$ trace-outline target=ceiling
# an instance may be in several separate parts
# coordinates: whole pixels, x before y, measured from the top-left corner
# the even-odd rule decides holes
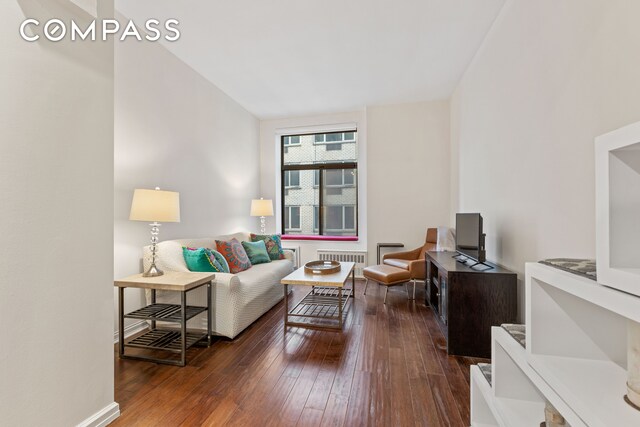
[[[168,49],[259,118],[264,119],[356,110],[369,105],[381,105],[448,98],[451,94],[500,10],[505,0],[235,0],[116,0],[118,11],[137,22],[153,18],[164,19],[175,18],[180,21],[181,40],[164,44]]]

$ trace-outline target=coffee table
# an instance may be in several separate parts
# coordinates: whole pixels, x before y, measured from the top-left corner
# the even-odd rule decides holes
[[[355,281],[354,262],[340,262],[341,268],[339,272],[331,274],[313,274],[305,272],[304,267],[299,268],[280,281],[284,286],[285,308],[285,317],[284,321],[285,329],[289,326],[323,329],[334,329],[343,330],[343,314],[350,300],[354,297]],[[289,285],[299,285],[310,286],[311,290],[293,309],[289,310]],[[309,320],[308,322],[296,321],[289,321],[290,317]],[[351,277],[351,288],[344,287],[350,275]]]

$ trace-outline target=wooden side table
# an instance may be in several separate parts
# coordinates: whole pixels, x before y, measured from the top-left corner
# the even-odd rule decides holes
[[[210,273],[184,272],[167,272],[163,275],[155,277],[143,277],[141,273],[114,281],[114,286],[119,288],[119,357],[123,359],[133,359],[180,366],[186,366],[186,350],[198,342],[206,338],[207,346],[211,345],[212,308],[211,289],[215,275]],[[124,315],[124,289],[128,287],[146,289],[151,289],[151,304]],[[151,329],[140,336],[125,342],[124,335],[124,318],[147,320],[151,322]],[[166,351],[180,354],[180,360],[155,358],[151,356],[135,355],[126,355],[124,351],[127,347]],[[207,307],[193,306],[186,306],[186,292],[207,285]],[[156,304],[156,290],[174,291],[181,293],[181,304]],[[207,329],[205,333],[198,331],[187,331],[187,321],[207,310]],[[175,323],[180,324],[180,330],[156,327],[156,321]]]

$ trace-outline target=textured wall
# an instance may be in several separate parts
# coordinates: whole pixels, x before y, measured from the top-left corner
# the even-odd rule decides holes
[[[0,339],[0,424],[8,426],[73,426],[113,404],[113,299],[112,295],[113,229],[113,49],[112,43],[26,42],[19,37],[18,28],[25,17],[45,20],[53,17],[88,22],[94,18],[71,3],[6,0],[0,3],[0,137],[0,235],[4,244],[0,246],[0,321],[3,326]],[[113,16],[113,2],[100,1],[99,17]]]
[[[595,212],[594,137],[640,119],[640,57],[634,53],[640,48],[640,30],[635,19],[640,13],[640,3],[618,0],[604,2],[596,0],[562,2],[544,0],[533,2],[508,1],[456,91],[452,103],[452,211],[480,211],[485,219],[488,257],[520,273],[524,273],[524,263],[550,257],[595,257]]]

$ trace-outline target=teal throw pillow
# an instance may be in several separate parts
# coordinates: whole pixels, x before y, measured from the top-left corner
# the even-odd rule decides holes
[[[276,260],[285,259],[281,241],[280,235],[277,234],[273,235],[263,235],[251,234],[251,241],[254,242],[260,241],[264,241],[267,251],[271,260]]]
[[[264,241],[251,242],[247,242],[243,241],[242,244],[250,260],[252,265],[272,262],[267,251]]]
[[[195,248],[183,247],[183,254],[188,270],[195,272],[229,272],[229,268],[224,257],[216,251],[206,248]]]

